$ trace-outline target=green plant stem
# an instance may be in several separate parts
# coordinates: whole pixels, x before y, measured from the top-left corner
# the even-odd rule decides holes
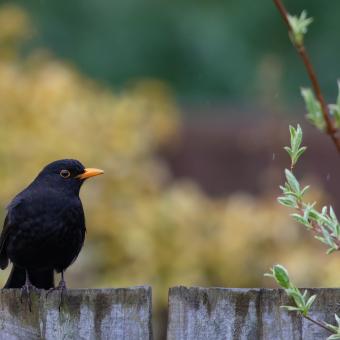
[[[331,118],[328,107],[323,96],[320,85],[313,66],[311,62],[305,47],[303,44],[299,44],[293,43],[299,54],[303,62],[310,80],[315,94],[321,106],[321,109],[326,126],[326,132],[331,138],[339,153],[340,153],[340,141],[337,135],[337,130]],[[287,26],[290,33],[294,32],[293,31],[288,19],[288,13],[281,0],[273,0],[278,10]]]

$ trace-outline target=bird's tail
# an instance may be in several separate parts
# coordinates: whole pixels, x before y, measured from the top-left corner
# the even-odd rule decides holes
[[[37,288],[45,289],[54,288],[54,274],[53,269],[46,269],[42,270],[28,270],[30,282]],[[25,283],[26,276],[25,271],[26,270],[22,268],[14,265],[13,266],[8,279],[4,287],[5,288],[21,288]]]

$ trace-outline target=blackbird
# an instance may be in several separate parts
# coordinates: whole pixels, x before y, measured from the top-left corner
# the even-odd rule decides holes
[[[71,159],[65,159],[50,163],[42,170],[31,184],[16,196],[7,207],[7,214],[0,239],[0,268],[5,269],[8,265],[9,260],[14,264],[4,288],[23,288],[28,294],[31,288],[54,289],[54,271],[61,274],[61,279],[57,288],[65,289],[64,271],[75,261],[83,245],[86,231],[84,214],[82,205],[79,195],[80,188],[86,179],[97,175],[104,174],[102,170],[91,168],[85,168],[79,161]]]

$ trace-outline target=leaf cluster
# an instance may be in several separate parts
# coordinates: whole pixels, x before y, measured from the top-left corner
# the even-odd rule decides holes
[[[284,289],[288,296],[294,301],[294,305],[290,305],[280,306],[290,311],[295,311],[300,313],[304,316],[307,316],[317,296],[316,295],[308,296],[307,289],[302,293],[290,280],[288,272],[284,266],[279,264],[274,266],[270,269],[270,273],[266,273],[265,276],[272,277],[277,282],[280,287]]]
[[[280,306],[289,311],[298,313],[312,321],[316,323],[316,322],[316,321],[309,317],[309,313],[313,304],[317,297],[317,295],[313,295],[309,296],[307,290],[302,293],[300,289],[296,287],[290,279],[287,269],[283,265],[278,264],[270,268],[270,272],[265,274],[265,276],[273,278],[277,283],[280,287],[284,289],[288,297],[292,299],[293,305],[286,305]],[[335,313],[335,318],[337,325],[333,325],[325,322],[317,322],[320,325],[332,332],[333,334],[326,339],[331,340],[340,339],[340,320],[339,316]]]
[[[300,46],[303,45],[304,35],[307,33],[308,27],[313,21],[313,18],[307,17],[307,13],[306,11],[302,11],[301,15],[299,16],[288,15],[288,19],[291,29],[291,38],[293,42],[296,46]]]
[[[294,175],[292,171],[286,169],[285,172],[286,181],[284,186],[280,186],[283,195],[278,198],[278,202],[283,205],[294,209],[297,211],[291,215],[296,221],[304,225],[308,230],[312,230],[315,234],[315,238],[328,246],[327,254],[339,249],[340,241],[340,225],[337,217],[332,207],[324,206],[321,211],[314,209],[316,202],[311,203],[305,202],[303,200],[305,194],[309,188],[309,186],[302,188],[299,182]],[[285,149],[291,157],[291,168],[292,170],[299,158],[307,148],[303,147],[300,147],[302,140],[302,129],[298,124],[297,128],[290,126],[290,135],[291,147],[285,147]]]
[[[304,225],[308,230],[312,230],[315,234],[315,238],[328,246],[327,254],[339,249],[340,239],[340,225],[336,215],[332,207],[324,206],[320,212],[314,208],[316,203],[306,203],[302,200],[309,186],[302,188],[292,171],[299,158],[307,148],[300,147],[302,140],[302,130],[298,124],[297,128],[290,126],[290,142],[291,146],[283,148],[288,152],[291,159],[291,171],[287,169],[285,171],[286,182],[281,188],[283,196],[278,197],[278,202],[283,205],[294,209],[297,211],[291,215],[296,221]],[[309,296],[306,290],[302,293],[290,280],[288,272],[284,266],[278,264],[271,268],[269,273],[264,276],[272,277],[293,301],[293,305],[281,306],[289,311],[294,311],[299,313],[306,318],[316,298],[316,295]],[[312,321],[334,333],[327,340],[340,339],[340,318],[335,314],[337,325],[332,325],[325,322],[321,323],[307,317]],[[315,99],[312,92],[306,90],[304,95],[313,101]],[[310,102],[310,108],[314,107],[316,112],[320,103]]]
[[[292,126],[289,126],[290,134],[291,146],[289,147],[287,146],[283,148],[287,151],[287,152],[291,158],[291,169],[294,167],[300,157],[304,152],[306,149],[306,147],[299,147],[301,146],[302,138],[302,130],[299,124],[296,129]]]

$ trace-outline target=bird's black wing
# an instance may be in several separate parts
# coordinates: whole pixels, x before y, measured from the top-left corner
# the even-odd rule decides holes
[[[8,265],[8,258],[6,250],[6,244],[8,233],[9,227],[10,229],[8,214],[7,214],[5,219],[2,231],[0,238],[0,267],[1,269],[5,269]]]
[[[80,236],[80,238],[78,238],[78,242],[77,241],[74,245],[74,251],[73,249],[74,256],[70,264],[74,263],[74,262],[77,258],[83,246],[85,238],[86,231],[85,222],[85,218],[81,201],[78,199],[77,201],[73,203],[72,207],[68,207],[67,212],[67,217],[65,216],[65,220],[67,220],[70,226],[75,232],[76,229],[78,233],[78,237]]]
[[[1,269],[5,269],[8,265],[7,247],[7,243],[8,235],[11,229],[11,226],[14,222],[13,213],[16,207],[20,205],[22,200],[17,197],[12,201],[7,208],[8,212],[6,216],[0,238],[0,267]]]

